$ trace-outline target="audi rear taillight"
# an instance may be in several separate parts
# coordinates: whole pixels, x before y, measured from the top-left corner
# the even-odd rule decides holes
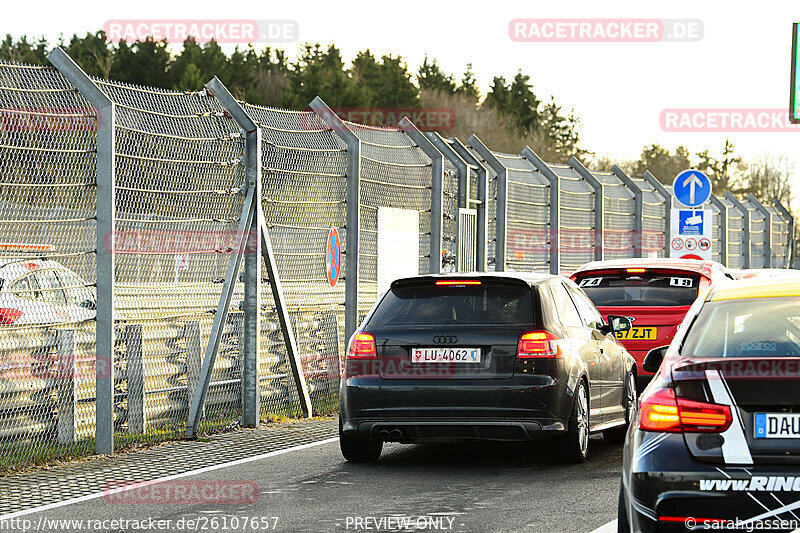
[[[533,331],[531,332],[523,333],[520,337],[518,345],[517,357],[522,359],[529,358],[561,358],[560,349],[557,342],[559,338],[550,332],[544,331]]]
[[[21,317],[22,313],[20,310],[11,308],[0,308],[0,324],[12,324]]]
[[[683,398],[676,398],[673,389],[667,388],[659,390],[653,394],[641,400],[640,409],[640,426],[642,430],[668,432],[702,432],[717,433],[725,431],[730,425],[733,420],[729,406],[696,401]]]
[[[360,332],[356,332],[351,338],[348,346],[347,355],[347,359],[377,359],[375,336],[370,333]]]

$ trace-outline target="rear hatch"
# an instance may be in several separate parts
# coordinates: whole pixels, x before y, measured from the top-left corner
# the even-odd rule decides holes
[[[731,428],[718,436],[707,433],[684,433],[687,445],[695,457],[712,462],[724,462],[723,445],[737,449],[746,463],[748,453],[754,463],[796,463],[800,454],[800,357],[758,357],[754,358],[720,358],[688,361],[673,367],[672,374],[678,397],[715,404],[729,404],[732,418]]]
[[[379,374],[384,379],[507,379],[514,375],[517,347],[520,335],[531,328],[533,321],[533,305],[531,288],[525,281],[492,277],[480,277],[467,279],[430,277],[401,280],[394,283],[363,329],[375,335]]]
[[[576,282],[586,293],[606,318],[610,314],[634,317],[632,329],[616,335],[630,352],[645,352],[655,347],[662,346],[670,343],[679,325],[697,296],[700,286],[708,283],[708,279],[696,273],[672,269],[642,268],[626,268],[620,269],[582,272],[576,275]]]

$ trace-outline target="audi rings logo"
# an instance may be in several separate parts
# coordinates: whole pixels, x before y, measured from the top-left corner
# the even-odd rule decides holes
[[[458,342],[458,337],[454,335],[447,336],[445,335],[438,335],[433,337],[433,343],[438,344],[454,344]]]

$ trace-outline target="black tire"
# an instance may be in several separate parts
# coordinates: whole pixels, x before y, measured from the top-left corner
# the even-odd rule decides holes
[[[627,508],[625,500],[624,491],[622,483],[620,483],[620,486],[618,502],[617,531],[617,533],[630,533],[629,523],[627,513]]]
[[[619,444],[624,443],[629,425],[630,425],[635,408],[637,398],[636,379],[633,373],[629,373],[626,379],[624,394],[623,407],[625,411],[625,425],[620,427],[609,430],[603,431],[604,440],[612,444]]]
[[[341,453],[346,460],[352,462],[363,463],[376,462],[379,458],[382,451],[383,442],[379,441],[355,439],[347,436],[343,434],[341,419],[339,421],[339,440]]]
[[[586,385],[584,381],[580,380],[575,391],[574,400],[566,434],[556,440],[558,448],[556,452],[561,462],[576,464],[584,462],[588,453],[589,427],[589,411],[590,407]]]

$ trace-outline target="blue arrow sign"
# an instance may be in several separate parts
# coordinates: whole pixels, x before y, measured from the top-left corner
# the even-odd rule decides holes
[[[686,207],[694,208],[703,205],[710,197],[712,190],[710,179],[702,172],[695,170],[687,170],[680,173],[675,179],[673,185],[674,194],[677,200]]]

